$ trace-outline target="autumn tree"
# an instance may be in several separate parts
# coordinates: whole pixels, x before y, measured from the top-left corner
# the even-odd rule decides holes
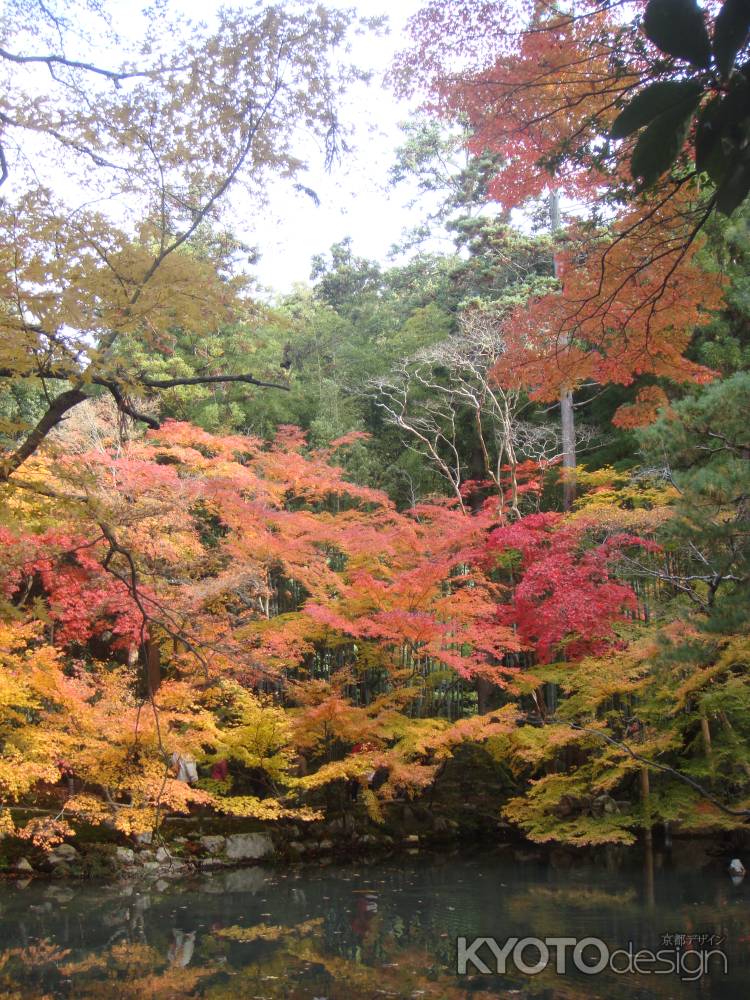
[[[586,381],[629,384],[645,373],[674,381],[706,380],[710,373],[684,358],[690,334],[702,311],[719,305],[718,282],[697,276],[695,255],[700,233],[715,206],[733,210],[725,194],[719,195],[724,176],[743,176],[730,132],[738,120],[731,110],[744,86],[743,55],[748,28],[736,5],[726,4],[709,34],[704,14],[689,0],[674,4],[653,0],[624,15],[620,4],[583,4],[570,11],[543,3],[512,5],[429,4],[411,22],[415,46],[396,71],[406,87],[415,80],[428,86],[428,102],[439,113],[463,116],[472,126],[471,148],[478,153],[488,148],[503,156],[503,164],[488,191],[509,209],[543,197],[552,187],[579,204],[592,204],[592,219],[570,226],[557,254],[561,293],[539,299],[508,324],[515,343],[496,373],[503,381],[528,385],[539,399],[549,399]],[[727,130],[727,162],[712,174],[704,165],[708,141]],[[655,415],[654,396],[641,399],[640,420]],[[722,106],[718,132],[705,123]]]
[[[252,12],[224,9],[212,30],[165,19],[161,10],[146,17],[140,42],[129,46],[117,37],[99,3],[79,7],[80,32],[68,8],[19,1],[4,22],[0,66],[5,76],[1,114],[2,178],[8,193],[0,214],[4,250],[1,376],[12,387],[27,379],[45,390],[44,412],[2,460],[5,479],[33,454],[64,415],[98,389],[111,393],[122,413],[156,423],[138,408],[137,398],[183,384],[229,382],[257,385],[264,381],[245,372],[165,376],[121,366],[118,345],[131,336],[168,353],[176,324],[209,335],[238,313],[242,281],[227,274],[228,254],[196,254],[193,245],[202,227],[212,223],[233,189],[252,199],[262,198],[270,176],[286,176],[292,181],[305,167],[304,134],[318,138],[330,161],[336,154],[340,131],[336,107],[341,86],[360,73],[341,63],[338,53],[350,25],[349,16],[322,8],[297,12],[278,6]],[[106,41],[121,54],[116,64],[96,57]]]
[[[312,451],[295,428],[281,428],[272,442],[240,435],[217,435],[169,420],[142,439],[121,440],[104,413],[59,435],[57,450],[28,459],[21,490],[6,484],[4,522],[0,530],[3,574],[0,667],[0,790],[4,829],[43,845],[68,835],[78,822],[111,822],[124,833],[151,829],[167,814],[201,808],[264,820],[311,819],[335,799],[334,790],[354,787],[375,823],[398,796],[422,796],[436,786],[444,764],[467,748],[491,743],[498,766],[513,768],[519,786],[507,814],[537,839],[627,839],[641,822],[638,816],[595,817],[572,800],[631,779],[637,765],[620,766],[629,746],[646,761],[668,745],[676,790],[694,765],[689,741],[707,725],[715,753],[727,755],[741,791],[746,699],[738,674],[745,589],[741,521],[726,516],[741,467],[719,440],[705,462],[726,477],[725,499],[691,561],[659,562],[688,521],[670,523],[670,507],[690,519],[692,502],[705,507],[707,485],[682,434],[688,424],[712,427],[723,404],[711,396],[700,408],[681,404],[679,422],[653,429],[670,453],[675,482],[652,485],[606,469],[581,479],[587,490],[575,514],[541,513],[505,520],[494,497],[467,514],[454,499],[432,501],[400,513],[384,493],[346,481],[335,456],[357,444],[357,434]],[[631,585],[639,576],[661,585],[665,607],[690,585],[706,620],[700,670],[694,668],[700,632],[677,621],[668,634],[679,643],[680,683],[691,722],[679,706],[660,723],[661,706],[675,694],[668,650],[659,671],[648,669],[667,636],[653,635],[641,590]],[[186,786],[169,767],[173,754],[193,757],[203,769],[224,761],[229,773]],[[652,732],[637,748],[623,730],[622,704],[607,701],[616,695]],[[653,814],[699,816],[700,790]],[[695,571],[725,559],[712,610],[707,605],[713,584]],[[557,707],[540,696],[542,683],[557,684],[562,693]],[[718,689],[715,651],[731,647]],[[23,822],[31,800],[51,814]],[[564,750],[587,756],[585,766],[572,768]],[[735,637],[715,636],[733,614]],[[73,794],[58,787],[63,776],[73,775]],[[540,486],[530,475],[523,486],[533,494]],[[623,744],[613,758],[607,738]],[[746,391],[739,378],[732,399]]]
[[[2,612],[7,625],[0,679],[7,717],[0,738],[0,794],[5,805],[16,811],[35,793],[43,800],[62,773],[74,774],[78,787],[61,812],[68,820],[111,821],[125,833],[156,826],[165,812],[186,812],[198,803],[226,813],[274,820],[290,815],[311,818],[305,797],[342,779],[363,779],[376,761],[394,775],[387,791],[428,785],[436,765],[431,756],[501,723],[491,715],[469,732],[448,733],[480,678],[505,688],[516,672],[502,657],[519,645],[511,629],[494,619],[498,590],[477,556],[495,512],[470,518],[444,504],[426,505],[409,515],[399,513],[383,493],[347,482],[333,462],[334,453],[356,442],[347,438],[322,451],[306,454],[304,437],[293,428],[282,428],[271,446],[256,438],[212,435],[190,425],[167,422],[145,440],[120,441],[113,426],[108,440],[98,431],[94,447],[77,447],[69,428],[65,451],[29,458],[21,490],[5,485]],[[241,773],[252,772],[254,786],[219,781],[189,788],[169,770],[174,752],[207,764],[225,759]],[[309,774],[297,783],[292,764],[298,750],[310,753]],[[66,830],[35,822],[29,836],[58,838]],[[11,778],[25,751],[30,767],[22,783]],[[366,756],[352,751],[365,734],[374,748]]]
[[[604,469],[581,476],[586,489],[575,514],[559,527],[562,547],[580,531],[606,539],[605,548],[627,531],[640,536],[640,545],[619,547],[617,574],[633,587],[630,622],[615,625],[616,639],[608,650],[593,650],[580,661],[533,667],[536,677],[561,686],[563,694],[547,728],[538,732],[518,730],[506,746],[516,773],[534,779],[531,787],[509,803],[505,814],[535,840],[579,843],[630,842],[657,823],[679,823],[683,830],[730,830],[745,825],[749,817],[747,731],[750,696],[747,680],[748,535],[746,435],[734,415],[746,412],[747,376],[742,372],[693,393],[663,411],[657,422],[638,432],[644,465],[633,476]],[[540,571],[535,595],[534,572],[520,587],[512,616],[528,639],[535,628],[542,643],[556,634],[555,619],[546,617],[544,603],[553,596],[558,573],[567,576],[571,565],[562,549]],[[526,554],[537,552],[529,519],[517,526],[499,528],[494,536],[507,543],[519,529]],[[584,604],[591,614],[606,597],[612,582],[595,584]],[[590,626],[570,634],[570,638],[596,634]],[[571,578],[565,585],[571,594],[577,586]]]

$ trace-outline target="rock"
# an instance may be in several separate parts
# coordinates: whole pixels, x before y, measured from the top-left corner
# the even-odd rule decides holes
[[[148,862],[155,861],[155,852],[149,849],[145,849],[138,852],[135,859],[138,864],[144,865]]]
[[[210,855],[216,855],[221,854],[225,847],[226,843],[226,837],[221,835],[207,835],[200,838],[200,843]]]
[[[52,898],[55,901],[61,904],[67,903],[73,899],[75,895],[74,891],[69,888],[61,886],[51,886],[45,891],[45,896]]]
[[[292,854],[296,856],[300,856],[305,853],[306,849],[305,845],[301,842],[297,841],[291,841],[287,846],[287,850]]]
[[[47,855],[45,861],[47,868],[53,868],[61,863],[68,865],[78,860],[79,856],[78,852],[74,846],[64,843],[55,846]]]
[[[359,841],[362,846],[375,846],[378,842],[376,837],[370,834],[363,834]],[[419,837],[416,837],[416,841],[418,841]],[[411,840],[408,837],[407,840]]]
[[[75,861],[80,854],[74,846],[66,843],[60,843],[53,848],[52,853],[57,856],[60,860],[68,862]]]
[[[163,892],[170,887],[170,883],[160,878],[160,880],[156,882],[154,888],[159,892]]]
[[[146,832],[137,834],[135,838],[137,843],[140,845],[151,845],[153,838],[153,833],[150,831]]]
[[[142,866],[143,870],[148,872],[157,871],[160,867],[158,862],[154,860],[148,860],[144,862],[143,861]]]
[[[20,858],[12,866],[14,871],[22,873],[33,873],[34,869],[26,858]]]
[[[224,861],[220,858],[212,857],[199,860],[199,866],[202,871],[218,869],[224,866]]]
[[[418,845],[420,840],[419,835],[415,834],[409,834],[404,839],[404,843],[414,845]]]
[[[332,819],[328,824],[328,832],[334,836],[344,833],[352,833],[356,825],[353,816],[347,813],[342,816]]]
[[[581,807],[579,798],[569,794],[565,794],[560,797],[558,802],[553,809],[553,813],[557,819],[565,819],[574,815],[579,812]]]
[[[729,868],[730,875],[743,877],[746,873],[746,869],[740,859],[735,858],[730,861]]]
[[[330,852],[333,850],[334,846],[333,842],[329,839],[323,839],[319,845],[319,849],[324,852]]]
[[[606,814],[612,814],[618,812],[617,802],[610,796],[605,794],[597,797],[591,802],[590,810],[593,817],[598,818]]]
[[[72,872],[71,868],[65,861],[61,861],[54,864],[51,873],[52,878],[67,878],[71,876]]]
[[[233,860],[255,860],[273,854],[274,848],[272,840],[267,834],[259,833],[232,834],[226,839],[225,856]]]
[[[246,868],[240,869],[227,873],[224,879],[225,890],[229,892],[255,893],[261,890],[265,884],[265,875],[262,868],[257,867]]]
[[[118,846],[115,850],[115,857],[117,861],[123,864],[133,864],[135,861],[135,853],[133,849],[126,847]]]
[[[188,843],[188,838],[183,836],[178,836],[173,838],[173,843],[182,845]]]
[[[160,846],[156,851],[155,857],[157,861],[161,863],[168,862],[171,858],[170,852],[164,847]]]

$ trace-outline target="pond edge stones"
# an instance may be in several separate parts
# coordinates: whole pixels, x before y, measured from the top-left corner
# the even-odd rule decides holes
[[[274,851],[274,845],[272,839],[267,833],[241,833],[229,835],[226,839],[224,854],[226,858],[234,861],[257,860],[272,855]]]

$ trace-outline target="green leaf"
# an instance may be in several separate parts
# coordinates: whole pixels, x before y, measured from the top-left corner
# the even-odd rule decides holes
[[[659,115],[684,105],[692,110],[696,107],[703,91],[703,85],[696,80],[674,81],[670,80],[657,82],[640,91],[620,113],[610,129],[610,136],[615,139],[624,138],[646,125]]]
[[[750,86],[742,74],[735,74],[727,94],[716,97],[705,106],[699,117],[696,133],[696,168],[701,172],[706,171],[717,186],[724,178],[729,164],[740,155],[748,137],[748,124],[750,120]]]
[[[724,97],[718,116],[722,130],[726,129],[729,132],[735,131],[738,126],[750,116],[750,86],[743,75],[737,75],[733,79],[728,92]]]
[[[696,0],[649,0],[644,17],[644,30],[648,38],[664,53],[685,60],[700,68],[708,68],[711,60],[711,47],[702,12],[698,6]]]
[[[660,115],[651,122],[641,135],[633,151],[631,162],[631,171],[634,179],[640,179],[642,188],[650,187],[660,176],[672,166],[684,145],[692,115],[692,106],[686,109],[681,107]]]
[[[726,0],[715,20],[713,47],[715,57],[718,68],[724,79],[728,78],[738,53],[746,43],[750,27],[750,0]]]
[[[729,216],[740,206],[750,192],[750,164],[744,163],[738,163],[729,173],[717,190],[716,209],[723,214]]]
[[[726,170],[727,160],[721,140],[721,134],[723,126],[723,99],[719,96],[708,103],[702,111],[697,123],[695,145],[695,162],[698,172],[707,173],[715,184],[720,183]]]

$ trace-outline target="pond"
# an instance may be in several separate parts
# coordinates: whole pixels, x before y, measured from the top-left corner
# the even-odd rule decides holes
[[[157,882],[149,887],[131,882],[0,884],[0,996],[17,1000],[45,998],[167,1000],[172,998],[330,1000],[395,997],[476,1000],[505,997],[576,1000],[580,998],[744,998],[748,996],[750,925],[750,884],[734,884],[718,865],[702,872],[698,866],[644,868],[634,851],[622,866],[531,858],[508,849],[490,854],[414,855],[351,865],[279,869],[249,868]],[[540,940],[507,947],[507,938]],[[573,939],[557,946],[547,938]],[[474,942],[477,937],[491,938],[495,944]]]

